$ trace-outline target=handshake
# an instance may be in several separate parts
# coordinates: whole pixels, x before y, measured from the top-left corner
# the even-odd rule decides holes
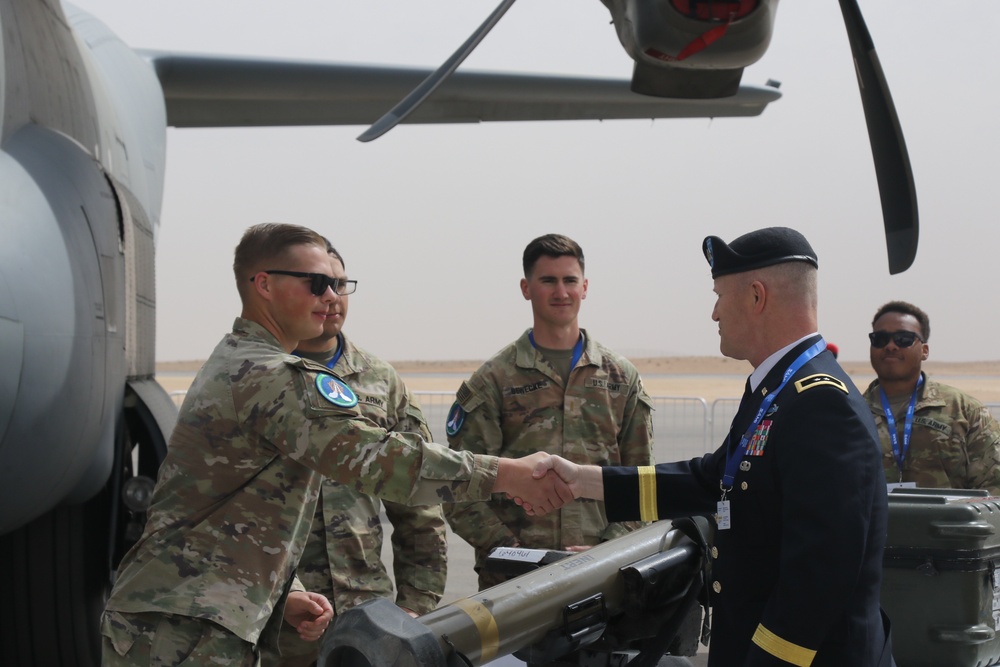
[[[568,502],[581,497],[599,500],[604,499],[603,479],[600,467],[592,465],[578,465],[559,456],[540,452],[518,459],[500,458],[494,492],[504,493],[519,505],[530,515],[543,515],[559,508]]]

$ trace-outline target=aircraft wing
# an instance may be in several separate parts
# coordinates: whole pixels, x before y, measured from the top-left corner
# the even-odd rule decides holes
[[[432,71],[397,67],[246,58],[144,51],[140,53],[152,63],[163,88],[170,127],[284,126],[297,125],[366,125],[372,123],[418,85]],[[782,94],[773,87],[741,86],[736,96],[718,99],[665,99],[633,93],[627,80],[465,71],[458,71],[404,122],[409,123],[442,123],[531,120],[632,119],[755,116]]]

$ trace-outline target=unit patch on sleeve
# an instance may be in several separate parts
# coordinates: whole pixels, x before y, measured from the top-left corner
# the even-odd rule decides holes
[[[452,406],[448,414],[446,424],[446,432],[448,436],[454,436],[459,432],[464,424],[466,416],[466,412],[457,400]]]
[[[339,407],[348,408],[355,407],[358,403],[358,397],[348,386],[338,379],[331,375],[323,374],[318,374],[316,380],[316,386],[319,392],[328,402]]]
[[[809,389],[820,386],[832,386],[846,393],[850,393],[844,381],[830,375],[821,373],[805,377],[795,382],[795,386],[798,393],[801,393]]]

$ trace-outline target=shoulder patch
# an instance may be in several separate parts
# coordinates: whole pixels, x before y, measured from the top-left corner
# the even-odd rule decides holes
[[[466,416],[466,412],[460,403],[456,401],[451,407],[447,416],[446,427],[446,434],[450,437],[456,435],[461,429],[464,424]]]
[[[460,405],[466,414],[471,412],[478,408],[483,402],[483,397],[481,393],[477,391],[469,381],[463,382],[456,394],[456,403]]]
[[[354,391],[343,382],[334,376],[323,373],[317,374],[315,385],[319,392],[328,402],[339,407],[348,408],[355,407],[358,403],[358,398]]]
[[[846,393],[849,393],[847,386],[842,380],[827,374],[820,373],[808,376],[795,382],[795,388],[799,394],[809,389],[820,386],[832,386]]]

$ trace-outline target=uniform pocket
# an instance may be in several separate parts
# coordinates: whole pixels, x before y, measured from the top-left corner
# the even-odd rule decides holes
[[[130,651],[135,641],[142,632],[125,617],[127,616],[115,611],[105,611],[101,620],[101,634],[109,640],[116,653],[123,657]]]

